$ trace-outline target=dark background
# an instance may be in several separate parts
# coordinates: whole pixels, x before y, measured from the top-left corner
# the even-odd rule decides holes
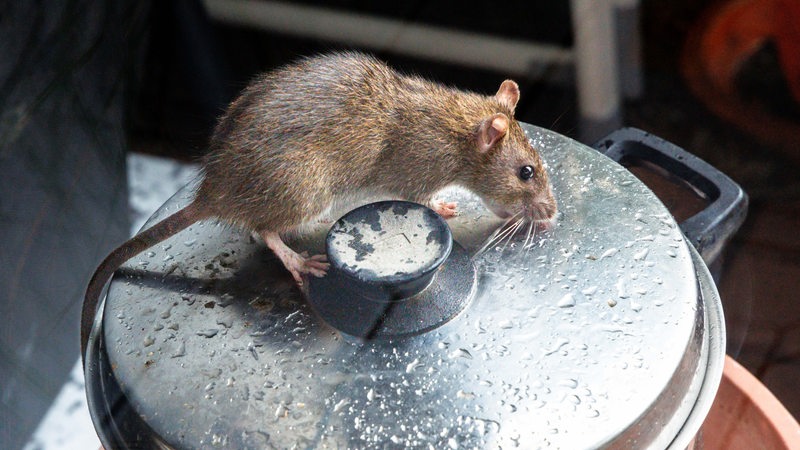
[[[203,154],[210,128],[225,106],[253,75],[303,56],[345,46],[219,24],[208,18],[199,2],[184,0],[171,2],[42,0],[0,4],[0,235],[3,239],[0,261],[0,448],[17,448],[23,445],[48,407],[78,356],[78,307],[86,281],[99,260],[128,234],[124,154],[133,150],[193,161]],[[623,124],[643,128],[696,154],[735,179],[750,194],[750,215],[726,251],[718,278],[729,328],[729,351],[768,386],[795,415],[800,414],[796,380],[800,378],[800,309],[795,306],[800,277],[800,180],[800,147],[771,132],[774,123],[800,123],[800,106],[791,98],[774,46],[769,40],[741,63],[732,92],[720,97],[721,106],[704,103],[693,93],[682,74],[687,40],[703,32],[702,21],[715,14],[721,2],[671,1],[642,1],[641,16],[645,83],[642,97],[624,103]],[[501,10],[486,11],[485,5],[440,0],[376,6],[373,2],[340,0],[324,4],[344,10],[569,47],[573,43],[568,2],[506,1]],[[577,138],[580,134],[572,74],[545,70],[537,76],[517,79],[523,91],[516,118]],[[387,50],[374,53],[395,67],[465,89],[493,94],[506,74],[411,58]],[[734,119],[719,113],[728,105],[737,110]],[[758,123],[765,132],[758,134],[748,130],[747,124]],[[298,3],[323,4],[309,0]]]

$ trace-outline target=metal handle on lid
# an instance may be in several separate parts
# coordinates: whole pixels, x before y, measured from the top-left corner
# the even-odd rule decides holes
[[[596,143],[593,147],[624,166],[627,159],[645,161],[655,165],[681,180],[702,194],[710,203],[701,211],[680,223],[681,229],[703,258],[706,263],[714,261],[726,243],[743,223],[747,211],[748,197],[741,187],[727,176],[706,162],[674,144],[637,128],[623,128],[610,134]]]

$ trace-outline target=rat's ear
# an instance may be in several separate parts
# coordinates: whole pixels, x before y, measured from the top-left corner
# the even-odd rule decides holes
[[[504,80],[495,96],[496,99],[501,103],[505,105],[513,112],[520,97],[520,92],[517,83],[511,80]]]
[[[505,114],[497,113],[487,118],[481,122],[478,132],[478,150],[484,153],[488,151],[501,139],[506,135],[509,125],[509,119]]]

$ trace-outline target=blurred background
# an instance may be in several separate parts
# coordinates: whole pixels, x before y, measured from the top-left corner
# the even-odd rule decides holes
[[[757,376],[795,416],[800,415],[800,311],[795,302],[800,284],[800,36],[800,2],[793,0],[675,1],[667,2],[624,0],[553,2],[508,0],[500,6],[445,0],[382,3],[353,0],[276,2],[263,0],[87,1],[41,0],[0,4],[0,282],[0,448],[51,448],[36,428],[68,385],[79,394],[61,406],[67,416],[82,407],[78,336],[80,303],[86,282],[101,258],[131,234],[132,221],[150,213],[130,202],[143,196],[163,199],[190,177],[218,115],[255,74],[301,57],[338,48],[369,51],[398,69],[465,89],[492,94],[504,79],[515,78],[523,91],[516,118],[591,144],[620,125],[647,130],[701,157],[737,181],[751,197],[748,218],[715,266],[728,324],[728,352]],[[132,186],[129,179],[136,175],[161,182]],[[93,433],[88,424],[64,433]]]

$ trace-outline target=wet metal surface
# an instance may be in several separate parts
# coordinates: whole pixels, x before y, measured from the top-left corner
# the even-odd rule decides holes
[[[232,228],[210,222],[199,223],[130,262],[111,285],[105,310],[104,335],[111,365],[131,404],[155,431],[174,446],[278,447],[301,446],[361,447],[378,445],[452,447],[593,447],[614,441],[632,446],[658,439],[659,426],[672,417],[688,413],[693,399],[681,399],[703,364],[703,311],[691,256],[677,225],[659,201],[633,175],[596,152],[556,134],[531,127],[530,136],[548,164],[561,211],[557,226],[536,233],[527,249],[522,234],[477,256],[478,292],[464,312],[427,334],[384,342],[363,342],[345,337],[318,318],[278,262],[259,241]],[[502,222],[490,214],[472,194],[453,189],[443,196],[459,202],[460,216],[448,222],[455,238],[472,255]],[[322,228],[290,245],[318,254],[326,229]],[[176,198],[150,222],[172,212],[188,199]]]

